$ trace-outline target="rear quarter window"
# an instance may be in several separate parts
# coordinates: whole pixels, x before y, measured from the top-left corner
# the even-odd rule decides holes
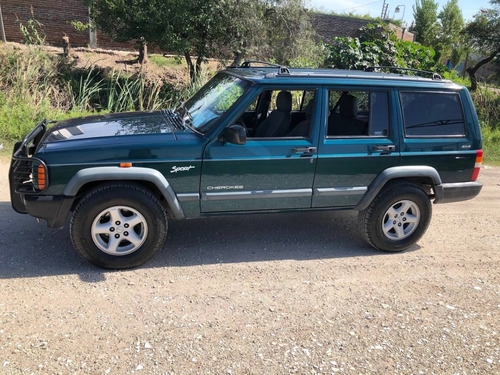
[[[401,92],[400,94],[404,126],[405,133],[406,137],[458,137],[466,135],[466,131],[464,115],[460,98],[457,93],[431,92]]]

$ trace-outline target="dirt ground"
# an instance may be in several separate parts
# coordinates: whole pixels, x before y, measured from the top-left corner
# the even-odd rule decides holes
[[[138,53],[133,51],[107,50],[78,47],[71,49],[71,53],[68,62],[74,69],[82,69],[86,70],[92,67],[96,67],[104,71],[109,72],[115,71],[132,75],[140,72],[146,76],[151,82],[162,81],[167,82],[175,87],[179,85],[184,86],[189,80],[189,71],[185,60],[182,56],[177,57],[178,63],[174,63],[169,59],[172,63],[161,66],[150,60],[152,56],[163,56],[154,53],[150,53],[148,62],[142,65],[137,63]],[[209,72],[215,72],[225,67],[225,63],[215,59],[207,59],[202,67]],[[15,50],[22,51],[31,48],[24,44],[11,42],[3,44],[3,49],[0,53],[6,53]],[[51,46],[37,46],[50,54],[62,56],[63,52],[62,48]],[[172,54],[169,58],[175,58]]]
[[[467,202],[435,206],[430,228],[418,245],[403,253],[386,254],[374,251],[363,242],[357,232],[355,212],[332,212],[259,215],[170,222],[168,244],[153,261],[140,268],[127,271],[104,271],[88,265],[72,250],[67,230],[52,230],[28,216],[15,213],[9,203],[6,163],[0,163],[0,374],[398,374],[500,374],[500,167],[484,167],[479,178],[486,184],[478,198]]]

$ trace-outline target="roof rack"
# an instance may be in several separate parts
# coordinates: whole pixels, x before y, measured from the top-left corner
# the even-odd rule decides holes
[[[435,72],[423,70],[393,66],[371,66],[373,67],[368,67],[364,70],[367,72],[373,72],[377,69],[383,69],[391,71],[408,71],[416,73],[420,75],[426,75],[430,76],[434,80],[442,80],[442,79],[441,75]]]
[[[250,68],[252,64],[254,64],[267,65],[267,66],[280,68],[280,65],[278,64],[273,63],[265,61],[255,60],[244,61],[240,66],[242,68]]]
[[[286,75],[290,75],[290,71],[288,67],[265,61],[253,60],[250,61],[247,61],[243,62],[240,66],[240,68],[250,68],[252,64],[256,64],[265,65],[272,67],[278,68],[278,72],[277,75],[279,76]],[[271,74],[275,76],[275,73]]]

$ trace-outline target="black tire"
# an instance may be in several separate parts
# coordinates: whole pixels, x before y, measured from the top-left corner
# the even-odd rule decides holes
[[[150,260],[163,246],[167,233],[167,216],[158,199],[146,189],[138,185],[122,183],[102,186],[91,191],[80,200],[75,209],[70,224],[70,236],[76,251],[85,259],[96,266],[109,269],[122,269],[136,267]]]
[[[421,188],[414,184],[406,182],[393,182],[384,187],[368,207],[359,213],[359,222],[361,227],[361,231],[366,241],[375,248],[380,250],[393,252],[402,251],[414,245],[423,235],[427,229],[431,219],[432,213],[432,205],[427,195]]]

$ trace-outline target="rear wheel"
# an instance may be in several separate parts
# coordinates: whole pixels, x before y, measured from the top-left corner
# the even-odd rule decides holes
[[[389,251],[402,251],[408,248],[414,244],[420,239],[427,229],[431,219],[432,211],[431,203],[426,193],[418,186],[410,183],[402,182],[395,182],[388,185],[383,189],[368,207],[359,213],[362,234],[370,245],[380,250]]]
[[[71,239],[75,248],[80,255],[93,264],[105,268],[120,269],[133,267],[143,264],[154,256],[162,247],[166,237],[167,229],[167,221],[166,214],[156,197],[140,186],[131,184],[115,184],[105,186],[92,191],[83,197],[78,204],[73,215],[70,226]]]

